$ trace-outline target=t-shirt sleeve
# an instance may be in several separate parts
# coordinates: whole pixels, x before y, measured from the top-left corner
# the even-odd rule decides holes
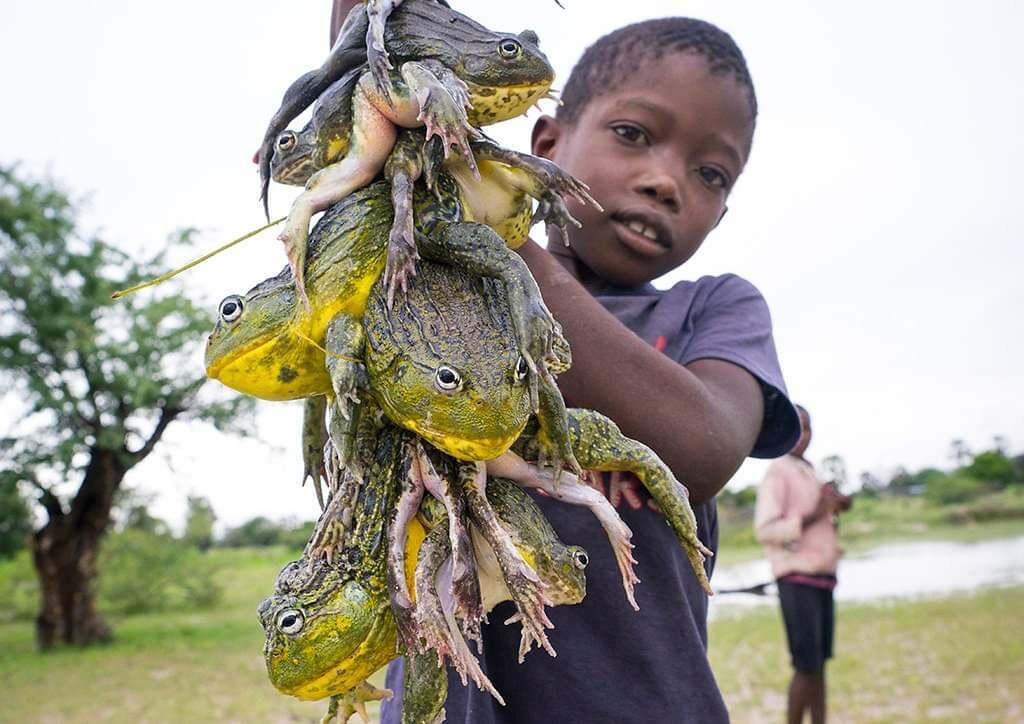
[[[752,457],[773,458],[787,453],[796,442],[800,433],[798,416],[788,397],[773,338],[771,316],[765,299],[753,284],[735,275],[725,275],[718,277],[706,277],[699,281],[698,301],[685,321],[684,337],[687,341],[677,359],[683,366],[700,359],[721,359],[743,367],[759,381],[764,397],[764,417],[761,430],[751,454]]]

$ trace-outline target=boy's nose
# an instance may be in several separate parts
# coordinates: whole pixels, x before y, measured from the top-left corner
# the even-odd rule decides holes
[[[655,176],[650,176],[640,181],[635,190],[639,193],[664,205],[674,212],[678,212],[681,207],[681,198],[678,185],[672,177],[667,174],[660,174]]]

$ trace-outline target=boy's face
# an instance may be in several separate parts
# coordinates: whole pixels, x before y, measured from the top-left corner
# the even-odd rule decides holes
[[[571,126],[546,116],[537,121],[533,135],[533,153],[549,158],[590,186],[591,193],[604,207],[603,213],[569,200],[570,212],[583,223],[583,229],[570,228],[571,253],[601,279],[626,287],[644,283],[663,275],[691,257],[724,214],[727,195],[744,167],[753,130],[750,106],[745,89],[730,75],[712,76],[703,56],[684,51],[643,63],[638,71],[610,90],[589,100]],[[553,236],[548,248],[558,255],[564,249],[559,236]]]

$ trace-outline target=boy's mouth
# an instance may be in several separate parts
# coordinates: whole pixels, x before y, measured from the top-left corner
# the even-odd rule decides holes
[[[617,234],[621,242],[629,249],[641,255],[650,257],[659,256],[670,250],[672,245],[672,236],[670,228],[659,215],[645,210],[635,209],[611,213],[609,217],[613,223]]]

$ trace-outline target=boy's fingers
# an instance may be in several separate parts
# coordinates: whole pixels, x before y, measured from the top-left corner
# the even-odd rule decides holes
[[[609,491],[609,499],[614,507],[618,507],[620,501],[624,499],[633,510],[638,510],[643,507],[643,500],[639,493],[640,482],[631,472],[615,471],[610,474]]]

